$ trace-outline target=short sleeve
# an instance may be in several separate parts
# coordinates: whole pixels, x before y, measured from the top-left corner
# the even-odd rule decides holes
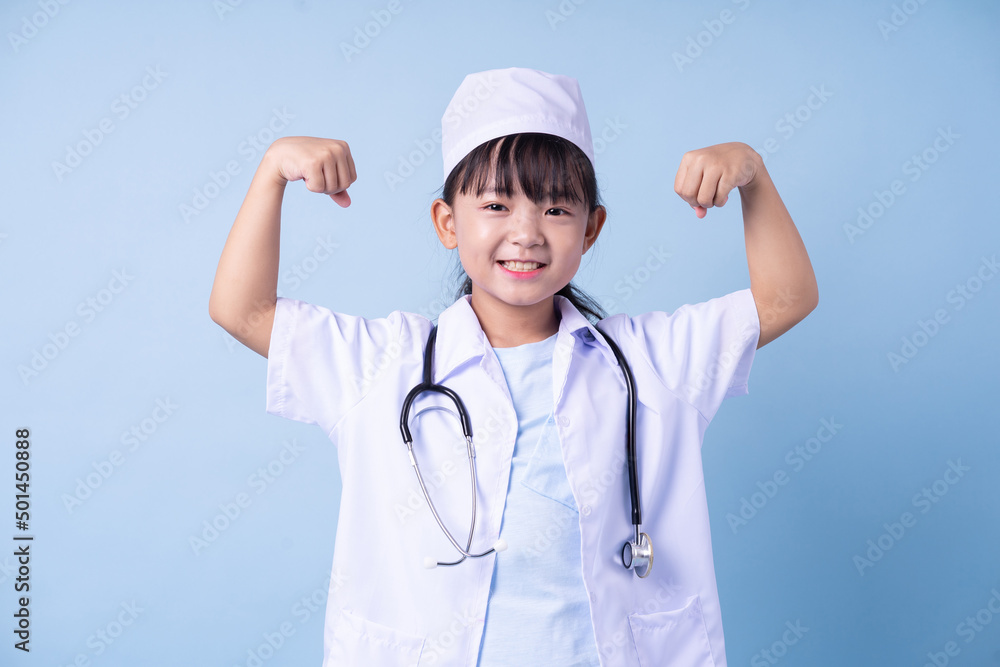
[[[707,422],[712,420],[725,397],[748,394],[748,379],[760,334],[760,324],[755,302],[749,288],[696,304],[686,304],[669,313],[656,311],[625,319],[625,327],[631,327],[631,335],[640,338],[654,370],[669,389],[697,409]]]
[[[276,304],[267,362],[266,413],[320,426],[328,436],[342,416],[359,403],[373,384],[374,363],[399,336],[403,316],[397,310],[386,318],[370,319],[337,313],[325,308],[297,300],[279,297]]]

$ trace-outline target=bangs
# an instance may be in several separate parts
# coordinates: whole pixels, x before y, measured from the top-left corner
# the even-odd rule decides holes
[[[536,204],[541,205],[552,201],[563,200],[585,204],[592,212],[598,205],[595,173],[591,161],[575,144],[555,135],[539,133],[521,133],[492,139],[475,148],[459,163],[448,177],[443,194],[446,202],[453,204],[456,191],[462,194],[473,193],[478,197],[490,189],[503,197],[511,197],[519,191]]]

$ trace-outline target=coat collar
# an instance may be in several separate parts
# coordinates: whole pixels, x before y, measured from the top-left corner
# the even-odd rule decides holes
[[[459,366],[472,359],[478,359],[491,353],[491,346],[471,305],[471,295],[463,295],[439,315],[434,364],[434,381],[440,382]],[[554,303],[560,314],[557,346],[572,347],[576,339],[598,347],[607,361],[613,366],[617,366],[617,360],[601,334],[594,326],[572,303],[569,299],[560,295],[554,295]]]

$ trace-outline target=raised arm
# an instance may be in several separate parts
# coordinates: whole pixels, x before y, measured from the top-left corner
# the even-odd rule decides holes
[[[212,319],[243,344],[266,358],[268,350],[276,300],[279,259],[280,213],[286,181],[277,176],[269,158],[270,148],[265,154],[257,170],[225,244],[219,263],[209,301],[209,314]]]
[[[343,207],[349,206],[350,198],[346,189],[357,177],[348,145],[344,141],[307,137],[286,137],[275,141],[264,154],[223,249],[209,301],[210,317],[243,344],[266,358],[268,352],[277,296],[281,206],[287,181],[304,180],[309,191],[326,193]]]
[[[818,288],[810,260],[801,238],[766,169],[760,155],[749,146],[740,142],[731,142],[685,153],[675,181],[675,191],[694,208],[699,218],[704,217],[709,207],[725,205],[732,188],[739,187],[743,214],[746,249],[751,286],[761,326],[757,349],[783,334],[808,315],[818,305]]]
[[[818,288],[814,272],[804,244],[758,153],[750,149],[759,164],[759,169],[750,183],[739,188],[743,214],[746,251],[751,287],[761,324],[761,333],[757,348],[779,337],[807,316],[818,304]]]

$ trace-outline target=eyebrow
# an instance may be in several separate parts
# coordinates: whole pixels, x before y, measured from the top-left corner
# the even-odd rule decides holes
[[[555,197],[545,198],[537,205],[547,205],[557,207],[570,207],[579,204],[579,201],[575,201],[565,192],[562,197]],[[503,195],[498,195],[494,186],[490,186],[483,191],[477,198],[484,199],[498,198]]]
[[[483,197],[496,197],[502,195],[498,195],[496,189],[492,187],[483,190],[480,196]],[[545,198],[544,201],[548,202],[552,202],[571,201],[569,197],[564,195],[563,197],[555,197]]]

